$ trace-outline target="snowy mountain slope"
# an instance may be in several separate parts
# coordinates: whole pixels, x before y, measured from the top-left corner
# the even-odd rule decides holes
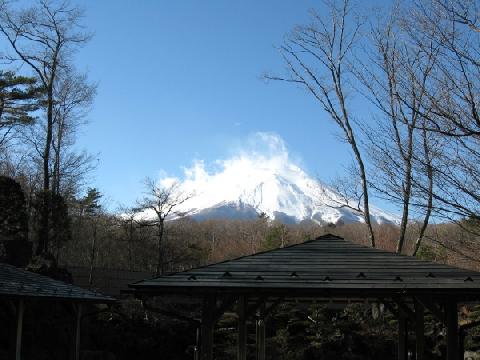
[[[196,162],[193,167],[185,169],[185,180],[166,178],[161,181],[163,185],[167,186],[175,181],[179,183],[182,192],[193,194],[193,197],[183,204],[179,210],[199,220],[214,218],[241,219],[254,219],[259,213],[264,212],[272,219],[276,219],[288,223],[310,220],[320,223],[338,223],[363,222],[362,216],[351,209],[331,207],[339,201],[339,196],[314,178],[310,176],[290,159],[281,139],[272,139],[275,141],[273,151],[258,153],[243,153],[232,158],[217,162],[217,169],[213,171],[207,171],[203,162]],[[373,207],[370,212],[375,223],[397,223],[399,218]]]

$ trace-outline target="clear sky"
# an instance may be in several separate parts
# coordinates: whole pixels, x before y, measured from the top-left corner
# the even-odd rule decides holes
[[[85,25],[96,35],[77,55],[77,64],[80,70],[88,70],[89,78],[98,83],[98,93],[93,109],[88,117],[89,123],[80,134],[78,146],[98,154],[100,161],[92,183],[110,199],[113,206],[119,203],[130,204],[141,195],[143,179],[147,176],[157,178],[161,172],[176,177],[196,159],[210,162],[227,157],[256,132],[273,132],[283,139],[294,156],[301,159],[306,170],[311,174],[327,180],[340,172],[350,159],[349,148],[335,136],[336,128],[314,100],[302,89],[288,84],[275,82],[266,83],[260,78],[264,72],[283,73],[284,67],[275,46],[281,43],[284,35],[296,24],[308,22],[308,10],[314,8],[321,13],[323,5],[322,1],[304,0],[244,0],[114,1],[82,1],[86,11]]]

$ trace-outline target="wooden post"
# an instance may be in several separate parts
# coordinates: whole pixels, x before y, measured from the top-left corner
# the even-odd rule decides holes
[[[18,301],[17,310],[17,321],[16,336],[15,357],[16,360],[21,360],[22,337],[23,328],[24,306],[24,301],[25,300],[21,299]]]
[[[462,360],[464,359],[464,354],[465,350],[464,345],[465,347],[465,337],[466,335],[465,330],[464,330],[460,328],[459,331],[459,352],[458,350],[459,355],[459,359]]]
[[[74,360],[80,360],[81,342],[81,330],[82,316],[83,306],[80,302],[77,306],[76,311],[75,332],[75,347]]]
[[[416,325],[415,323],[416,339],[416,360],[424,360],[425,354],[425,339],[424,330],[425,326],[424,313],[424,306],[417,301],[414,302],[415,311]]]
[[[447,333],[447,360],[459,360],[459,339],[458,318],[457,305],[455,301],[449,300],[451,301],[447,301],[445,308],[446,321]]]
[[[199,360],[199,355],[200,337],[200,328],[197,328],[196,331],[196,341],[194,349],[194,360]]]
[[[266,356],[265,347],[265,303],[262,303],[259,309],[256,324],[256,329],[257,351],[257,360],[265,360],[265,354]]]
[[[213,360],[213,344],[214,318],[214,312],[216,305],[216,301],[215,296],[210,295],[206,295],[203,300],[202,318],[201,329],[201,337],[200,360]]]
[[[407,314],[405,314],[404,310],[400,309],[399,308],[398,331],[398,360],[408,360],[408,333]]]
[[[246,356],[247,356],[246,352],[247,336],[246,317],[247,305],[247,300],[245,296],[240,296],[238,304],[238,326],[237,349],[237,360],[246,360]]]

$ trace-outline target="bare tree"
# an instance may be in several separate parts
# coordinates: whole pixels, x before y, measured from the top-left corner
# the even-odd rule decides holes
[[[363,215],[362,207],[363,195],[363,191],[361,182],[361,178],[358,172],[358,167],[353,163],[346,167],[346,174],[342,176],[337,176],[328,182],[328,187],[322,186],[320,195],[321,199],[321,203],[336,209],[348,209],[360,215]]]
[[[128,261],[128,269],[131,271],[135,270],[134,244],[136,240],[137,236],[137,229],[139,222],[137,219],[141,209],[134,207],[121,207],[118,212],[117,221],[120,227],[123,231],[126,238],[127,245]]]
[[[396,250],[400,254],[404,246],[413,203],[421,200],[415,198],[414,179],[423,173],[415,173],[415,160],[429,154],[423,150],[429,144],[418,140],[427,138],[420,128],[420,124],[425,124],[423,115],[428,113],[427,85],[432,73],[439,49],[431,42],[425,47],[429,49],[428,54],[414,46],[410,46],[399,25],[398,8],[395,7],[387,21],[380,20],[372,27],[371,36],[372,42],[366,48],[365,60],[357,62],[355,74],[364,88],[363,93],[378,111],[375,126],[365,126],[364,131],[376,176],[372,180],[370,185],[384,197],[400,205],[402,209],[399,237]],[[427,226],[431,211],[426,211],[423,223]],[[421,242],[422,235],[416,242]],[[424,234],[423,226],[420,234]]]
[[[329,4],[330,13],[327,21],[316,13],[312,12],[312,24],[305,26],[297,26],[287,38],[279,49],[288,71],[289,77],[271,76],[267,74],[267,79],[284,81],[301,85],[316,99],[323,109],[338,126],[341,132],[341,136],[351,147],[361,180],[363,197],[362,211],[364,220],[368,228],[371,247],[375,247],[375,238],[370,217],[369,202],[369,193],[366,168],[354,126],[354,119],[349,109],[348,96],[350,89],[349,80],[351,79],[350,64],[352,54],[359,41],[359,31],[362,24],[359,18],[355,16],[348,0],[344,0],[339,4],[333,2]]]
[[[480,117],[478,111],[478,73],[480,62],[478,55],[480,48],[480,34],[475,30],[478,14],[477,1],[455,2],[448,0],[435,0],[431,2],[417,0],[404,16],[403,23],[403,29],[408,36],[412,44],[425,54],[429,52],[428,44],[433,43],[440,51],[441,56],[437,58],[433,79],[428,85],[428,98],[430,102],[431,111],[430,116],[424,115],[429,119],[430,131],[435,131],[451,137],[468,137],[480,134]],[[429,42],[425,45],[425,35]]]
[[[96,260],[97,256],[98,246],[97,242],[98,240],[98,230],[99,220],[101,217],[103,211],[101,203],[102,194],[98,190],[94,188],[90,188],[84,198],[80,202],[81,209],[80,210],[80,216],[87,220],[91,232],[91,236],[89,262],[89,285],[92,286],[93,280],[93,274]]]
[[[61,194],[68,196],[74,195],[74,192],[80,187],[79,184],[92,169],[94,165],[94,158],[85,152],[77,152],[71,149],[75,143],[75,139],[79,127],[85,123],[84,119],[87,114],[94,99],[96,91],[96,86],[88,83],[86,76],[83,74],[77,74],[69,69],[67,73],[61,73],[57,80],[54,96],[55,96],[53,127],[53,135],[52,145],[53,155],[51,160],[52,168],[51,173],[52,179],[51,190],[53,194]]]
[[[156,228],[157,248],[157,255],[156,274],[163,274],[165,270],[164,246],[165,230],[165,223],[168,218],[182,216],[185,214],[178,212],[178,207],[191,198],[192,194],[186,194],[182,192],[178,183],[174,183],[168,186],[164,186],[160,184],[152,179],[145,179],[146,195],[142,200],[138,201],[138,207],[144,210],[143,218],[141,222],[141,226],[152,226]]]
[[[480,125],[478,109],[479,104],[480,38],[478,23],[478,1],[459,2],[447,0],[437,0],[431,1],[417,0],[395,9],[389,23],[374,27],[373,38],[374,51],[367,46],[370,55],[359,78],[367,89],[369,98],[380,111],[380,120],[375,129],[369,128],[366,132],[372,146],[371,152],[373,163],[382,176],[372,179],[371,186],[389,199],[403,205],[402,220],[398,251],[403,247],[406,229],[412,209],[420,211],[424,216],[412,251],[416,254],[424,237],[431,215],[463,225],[465,218],[477,219],[480,212]]]
[[[82,12],[79,8],[71,5],[68,1],[38,0],[37,4],[29,8],[19,9],[3,0],[0,4],[0,32],[10,45],[12,52],[4,56],[4,60],[12,62],[20,62],[28,65],[39,81],[45,93],[46,130],[42,153],[43,183],[44,201],[38,246],[36,252],[40,254],[48,251],[49,222],[48,217],[49,208],[50,176],[50,165],[53,136],[55,96],[55,87],[59,72],[68,67],[74,50],[89,40],[90,35],[83,32],[81,24]]]
[[[426,203],[424,207],[425,214],[414,245],[412,256],[416,256],[417,253],[426,235],[427,228],[428,228],[434,205],[433,202],[434,180],[434,159],[437,158],[435,147],[431,138],[431,134],[424,127],[422,130],[422,146],[423,152],[421,160],[416,162],[418,163],[421,169],[417,172],[425,174],[426,183],[421,186],[418,186],[418,181],[415,182],[417,188],[419,188],[422,193],[426,195]]]
[[[480,211],[480,116],[478,111],[480,87],[479,79],[480,69],[480,34],[478,30],[478,1],[459,2],[447,0],[437,0],[431,1],[417,0],[402,10],[398,28],[408,46],[422,59],[433,59],[426,82],[422,77],[422,71],[427,68],[421,64],[417,68],[421,71],[410,71],[412,83],[423,84],[423,105],[416,109],[423,121],[415,123],[416,131],[423,134],[424,139],[434,139],[441,144],[418,160],[425,166],[425,174],[435,179],[433,185],[415,180],[417,188],[427,194],[427,204],[431,196],[433,204],[432,210],[437,217],[462,224],[461,220],[467,218],[476,219]],[[397,97],[400,104],[410,112],[415,110],[415,104],[410,101],[408,96],[400,93]]]

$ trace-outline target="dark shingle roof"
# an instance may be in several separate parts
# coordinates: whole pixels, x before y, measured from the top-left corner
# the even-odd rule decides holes
[[[4,263],[0,263],[0,297],[24,297],[47,298],[58,298],[68,300],[92,302],[102,303],[114,301],[116,299],[98,293],[75,286],[41,275],[20,269]]]
[[[420,260],[414,257],[396,254],[356,244],[333,235],[326,235],[310,241],[280,249],[273,250],[186,271],[138,282],[130,285],[138,293],[171,293],[182,292],[197,293],[216,292],[281,294],[286,296],[290,294],[310,296],[392,296],[396,294],[451,294],[461,297],[480,297],[480,273],[440,264]]]
[[[116,297],[121,296],[121,291],[126,289],[130,283],[142,280],[153,276],[153,272],[139,271],[132,271],[117,269],[95,268],[92,274],[93,276],[91,285],[100,292],[104,294]],[[89,287],[90,281],[89,277],[90,273],[90,269],[87,267],[68,267],[67,269],[72,275],[73,283],[78,286],[83,287]]]

